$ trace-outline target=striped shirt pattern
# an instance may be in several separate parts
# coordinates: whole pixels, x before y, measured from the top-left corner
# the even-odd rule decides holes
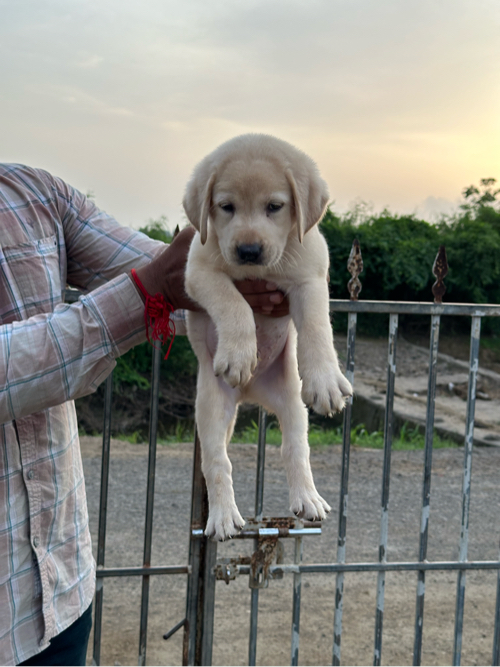
[[[71,625],[91,603],[95,586],[95,566],[92,554],[74,398],[93,392],[114,367],[116,358],[144,339],[144,304],[126,272],[152,259],[164,246],[142,234],[120,226],[82,194],[46,172],[17,165],[0,165],[0,665],[18,664],[47,647],[50,639]],[[86,293],[76,304],[62,303],[66,283]]]

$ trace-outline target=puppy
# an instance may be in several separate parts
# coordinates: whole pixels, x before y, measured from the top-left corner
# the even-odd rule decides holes
[[[282,432],[282,454],[289,487],[291,512],[307,520],[324,519],[330,507],[315,489],[309,461],[307,405],[323,416],[344,409],[346,397],[352,394],[351,385],[339,369],[330,322],[327,277],[329,262],[327,246],[316,225],[324,215],[328,201],[328,190],[314,162],[306,155],[284,141],[267,135],[247,134],[226,142],[205,158],[195,169],[187,188],[183,203],[188,219],[198,231],[190,248],[186,272],[186,288],[190,297],[199,303],[205,312],[189,312],[187,322],[189,339],[199,362],[196,405],[196,421],[202,449],[202,467],[208,488],[209,516],[205,533],[221,541],[232,536],[245,524],[235,503],[232,480],[232,468],[226,449],[233,432],[238,405],[243,402],[260,404],[278,417]],[[246,278],[272,280],[289,298],[290,316],[279,318],[255,315],[232,281]]]

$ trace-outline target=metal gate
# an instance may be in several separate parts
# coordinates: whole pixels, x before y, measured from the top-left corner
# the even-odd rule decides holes
[[[137,567],[117,568],[105,567],[105,545],[110,454],[110,433],[112,393],[112,378],[106,382],[99,521],[97,551],[97,590],[95,598],[93,664],[100,665],[104,580],[109,577],[142,576],[142,589],[138,665],[146,665],[149,590],[151,577],[163,575],[187,575],[186,614],[165,636],[165,640],[181,629],[184,633],[183,652],[178,661],[185,665],[211,665],[212,655],[215,594],[217,580],[229,582],[239,576],[248,576],[251,598],[248,663],[255,666],[256,656],[259,591],[275,578],[293,575],[293,595],[290,664],[299,665],[301,594],[301,578],[303,574],[319,573],[336,575],[336,586],[332,659],[332,665],[340,665],[344,595],[344,577],[347,572],[376,572],[378,576],[373,664],[381,665],[384,612],[385,574],[390,571],[414,571],[417,579],[413,664],[421,665],[426,573],[430,571],[457,571],[453,665],[460,665],[464,619],[464,606],[467,570],[493,570],[497,572],[497,585],[492,664],[500,665],[500,560],[467,561],[471,472],[481,322],[484,317],[500,317],[500,305],[442,304],[443,279],[447,271],[445,248],[440,248],[433,271],[437,279],[433,287],[434,303],[357,301],[361,287],[358,276],[363,267],[359,246],[355,241],[347,266],[353,277],[349,284],[351,300],[330,300],[331,312],[348,312],[346,377],[354,384],[357,313],[385,313],[389,315],[387,374],[384,433],[384,453],[380,521],[379,558],[374,562],[346,562],[346,553],[352,398],[348,403],[343,416],[342,462],[336,562],[318,564],[301,562],[303,537],[321,533],[321,524],[304,522],[290,517],[264,518],[263,511],[266,415],[260,410],[255,499],[255,512],[236,539],[253,540],[252,557],[225,559],[217,557],[217,543],[206,538],[203,533],[208,513],[207,496],[202,472],[199,442],[195,437],[188,563],[175,566],[151,566],[157,428],[160,351],[154,349],[151,399],[149,453],[143,563]],[[394,394],[399,314],[428,315],[431,321],[420,539],[418,561],[392,562],[387,560],[387,551],[392,439],[394,430]],[[428,562],[427,555],[438,349],[441,316],[457,315],[471,318],[470,353],[464,452],[460,548],[458,561]],[[281,540],[287,538],[295,540],[294,562],[283,563]]]

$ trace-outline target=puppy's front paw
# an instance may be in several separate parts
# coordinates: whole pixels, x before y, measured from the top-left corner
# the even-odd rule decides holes
[[[299,518],[311,521],[318,520],[322,521],[331,510],[331,508],[326,502],[318,493],[315,489],[309,490],[305,489],[299,489],[294,492],[290,492],[290,510]]]
[[[345,406],[347,397],[351,396],[353,392],[351,384],[342,374],[338,369],[326,369],[320,372],[308,374],[303,378],[302,391],[302,398],[305,404],[311,407],[319,414],[331,416],[334,413],[343,410]]]
[[[255,335],[237,340],[227,342],[221,340],[214,358],[214,372],[216,376],[220,376],[232,387],[244,386],[249,382],[257,365],[257,344]]]
[[[210,507],[209,511],[209,515],[205,532],[208,537],[212,537],[216,540],[223,541],[237,534],[245,524],[244,518],[242,518],[236,505],[232,504],[230,507],[224,508],[218,507],[214,508]]]

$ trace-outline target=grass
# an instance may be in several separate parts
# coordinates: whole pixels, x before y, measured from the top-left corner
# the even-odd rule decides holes
[[[393,439],[392,450],[413,450],[424,449],[425,443],[424,435],[418,427],[412,428],[405,422],[398,436]],[[360,424],[351,430],[351,444],[360,447],[376,449],[383,449],[384,445],[383,431],[368,432],[364,425]],[[309,443],[312,448],[319,448],[342,443],[342,428],[326,429],[311,425],[309,432]],[[234,442],[257,443],[258,437],[258,425],[253,421],[251,426],[232,437]],[[281,445],[281,431],[275,422],[267,428],[266,439],[267,444],[276,445]],[[433,448],[457,447],[457,442],[442,438],[434,432]]]
[[[398,436],[393,439],[392,450],[415,450],[424,449],[425,443],[424,435],[418,427],[412,428],[405,422]],[[326,429],[311,424],[309,432],[309,443],[312,448],[321,448],[342,443],[342,428]],[[383,432],[379,431],[369,432],[361,423],[351,430],[351,445],[359,447],[377,449],[383,449],[384,445]],[[174,433],[158,440],[158,444],[167,445],[183,442],[192,442],[194,438],[193,431],[178,423]],[[258,425],[253,421],[251,425],[233,435],[232,442],[256,444],[258,440]],[[267,427],[266,438],[266,443],[270,445],[281,446],[281,432],[277,423],[272,423]],[[442,438],[435,432],[432,446],[436,449],[440,448],[457,447],[457,442]],[[145,440],[136,432],[128,435],[117,435],[117,439],[134,444],[141,444]]]

